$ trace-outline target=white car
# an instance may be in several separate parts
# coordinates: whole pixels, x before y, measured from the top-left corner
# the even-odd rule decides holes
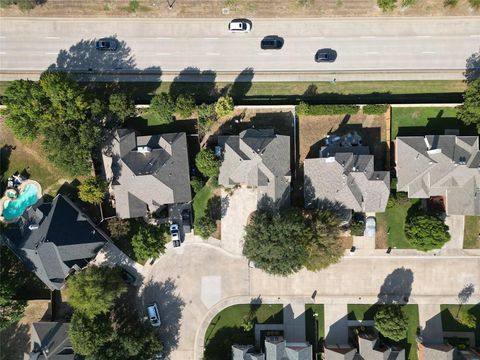
[[[150,322],[153,327],[159,327],[161,324],[160,316],[156,302],[155,302],[147,307],[147,312]]]
[[[235,19],[230,22],[228,28],[230,32],[244,32],[246,33],[250,31],[252,26],[250,22],[244,19]]]
[[[368,217],[366,220],[364,236],[366,237],[375,238],[376,234],[376,221],[375,217]]]

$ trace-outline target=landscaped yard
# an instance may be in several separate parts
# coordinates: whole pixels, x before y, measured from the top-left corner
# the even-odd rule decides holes
[[[465,216],[464,240],[464,248],[467,249],[480,248],[480,216]]]
[[[461,135],[473,135],[477,134],[475,127],[468,127],[456,118],[457,109],[448,107],[423,107],[419,108],[411,107],[405,108],[393,107],[392,112],[392,123],[391,128],[392,136],[392,140],[399,136],[426,135],[443,135],[446,129],[459,129]]]
[[[320,346],[325,335],[324,326],[324,304],[305,304],[305,316],[306,336],[306,340],[314,346],[315,341],[317,345],[317,351],[320,351]],[[316,327],[317,336],[315,339],[315,328]],[[315,320],[317,321],[315,325]]]
[[[474,331],[476,340],[476,346],[480,346],[480,304],[472,305],[461,305],[461,311],[466,311],[475,316],[477,324],[476,329],[472,329],[458,322],[456,318],[460,305],[452,304],[447,305],[441,305],[441,316],[443,328],[444,331],[456,331],[460,332],[469,331]]]
[[[205,216],[208,206],[208,200],[214,196],[214,191],[217,185],[216,183],[216,179],[210,178],[206,183],[204,187],[197,193],[195,195],[193,199],[193,210],[195,218],[200,218]]]
[[[242,326],[245,318],[252,314],[254,319],[255,324],[283,324],[283,305],[279,304],[263,304],[259,305],[251,304],[242,304],[229,307],[221,311],[212,321],[207,329],[205,337],[205,349],[204,356],[205,360],[223,360],[231,358],[231,346],[234,344],[255,344],[254,333],[254,329],[245,332]]]
[[[409,321],[407,333],[407,338],[404,340],[399,342],[398,344],[406,349],[407,357],[410,360],[417,360],[418,358],[417,353],[416,336],[419,325],[419,319],[418,306],[416,305],[411,304],[402,306],[402,310],[408,317]],[[376,304],[372,305],[366,304],[348,304],[348,320],[373,320],[375,313],[381,305]]]

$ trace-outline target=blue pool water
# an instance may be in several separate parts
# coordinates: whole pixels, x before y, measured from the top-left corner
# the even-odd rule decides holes
[[[37,186],[34,184],[28,184],[15,200],[6,200],[4,203],[4,207],[2,215],[6,220],[11,220],[16,218],[22,215],[25,210],[30,206],[34,205],[38,201],[37,192]]]

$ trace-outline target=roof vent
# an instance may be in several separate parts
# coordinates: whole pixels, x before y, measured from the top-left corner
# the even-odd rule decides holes
[[[39,225],[37,224],[30,224],[28,227],[29,230],[35,230],[39,228]]]
[[[428,149],[427,154],[432,155],[438,154],[442,153],[442,149],[432,149],[434,150],[429,150]]]
[[[335,157],[327,157],[325,161],[327,163],[331,163],[335,162]],[[344,164],[341,165],[344,166]]]
[[[352,168],[352,172],[353,170],[354,172],[358,170],[357,169],[354,165]]]
[[[377,173],[376,175],[376,179],[379,180],[380,178],[379,174]]]
[[[144,154],[149,153],[151,152],[151,148],[147,146],[140,146],[138,147],[137,148],[137,152],[142,153]]]

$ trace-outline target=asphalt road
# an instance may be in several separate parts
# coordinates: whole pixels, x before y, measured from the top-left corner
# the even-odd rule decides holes
[[[274,71],[289,74],[302,71],[314,73],[326,71],[330,73],[355,72],[392,72],[409,70],[413,73],[423,74],[434,71],[438,78],[461,78],[468,58],[480,50],[480,19],[473,17],[450,17],[446,18],[416,18],[294,19],[252,19],[253,25],[252,32],[245,34],[232,34],[227,31],[228,19],[60,19],[38,18],[3,18],[0,24],[0,68],[4,81],[7,71],[20,78],[29,72],[39,72],[51,67],[70,70],[98,72],[109,71],[124,73],[140,70],[146,73],[163,73],[178,72],[189,67],[195,67],[202,71],[229,72],[238,73],[248,68],[257,73]],[[97,37],[116,36],[122,44],[118,52],[100,52],[95,49],[94,41]],[[281,36],[286,40],[282,50],[261,51],[259,44],[262,37],[272,34]],[[339,53],[335,63],[314,63],[314,54],[320,48],[333,48]],[[400,74],[391,79],[403,78]]]

